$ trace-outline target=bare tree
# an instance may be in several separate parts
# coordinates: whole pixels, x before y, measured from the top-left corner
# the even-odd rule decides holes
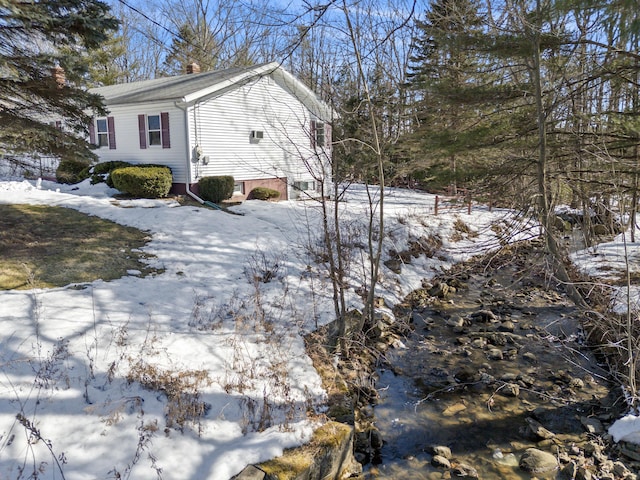
[[[122,3],[116,2],[114,6],[114,13],[120,21],[120,35],[126,48],[122,55],[114,59],[114,62],[123,73],[122,82],[125,83],[156,78],[162,75],[164,57],[168,49],[170,33],[166,31],[155,17],[160,17],[160,12],[150,4],[139,4],[139,7],[135,7],[126,2]]]
[[[345,354],[350,350],[350,337],[360,335],[367,324],[373,324],[376,293],[384,236],[384,205],[386,169],[389,164],[389,145],[399,139],[399,132],[403,127],[403,99],[399,92],[404,81],[409,47],[407,39],[402,40],[415,6],[413,2],[351,2],[344,0],[311,5],[297,17],[294,49],[287,58],[287,64],[302,78],[325,97],[339,114],[333,125],[335,137],[331,172],[334,203],[323,203],[323,217],[325,221],[325,239],[330,258],[329,266],[334,292],[340,351]],[[364,181],[369,200],[367,219],[367,267],[362,281],[365,286],[363,315],[349,325],[344,296],[343,232],[345,227],[339,217],[341,190],[349,172],[342,163],[345,159],[357,167],[349,171]],[[342,92],[337,94],[334,84],[337,71],[340,75]]]

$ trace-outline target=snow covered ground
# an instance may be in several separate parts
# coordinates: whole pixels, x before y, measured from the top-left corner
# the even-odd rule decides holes
[[[227,480],[249,464],[266,460],[310,438],[314,425],[306,413],[310,407],[321,411],[325,397],[320,380],[304,350],[302,335],[332,320],[332,301],[326,271],[316,255],[321,251],[319,210],[315,202],[247,202],[232,208],[243,216],[192,206],[181,206],[173,200],[116,200],[105,184],[70,186],[16,179],[0,181],[0,203],[46,204],[67,207],[151,232],[152,239],[144,249],[152,266],[163,269],[163,273],[142,278],[135,272],[111,282],[100,281],[54,289],[0,292],[0,479],[32,478],[78,480],[119,478]],[[432,259],[422,256],[403,266],[400,276],[383,267],[378,294],[391,306],[447,266],[496,246],[495,227],[511,220],[509,212],[475,207],[469,216],[465,208],[433,215],[434,196],[403,190],[389,190],[386,200],[385,259],[390,250],[401,251],[412,241],[438,234],[444,245]],[[365,245],[367,196],[361,187],[350,188],[340,214],[348,233],[346,240],[353,246],[349,267],[349,304],[356,309],[362,306],[357,292],[364,284],[366,256],[360,245]],[[173,397],[182,409],[206,407],[203,416],[196,421],[178,416],[179,407],[158,389],[158,384],[171,393],[173,388],[192,395]],[[470,226],[471,234],[464,232],[460,225]],[[255,281],[271,275],[270,282]]]
[[[572,262],[576,265],[586,274],[594,278],[605,279],[614,284],[611,288],[612,311],[621,314],[626,313],[630,304],[632,310],[640,311],[640,287],[637,282],[640,275],[640,233],[636,233],[636,242],[631,242],[629,231],[617,236],[609,242],[597,244],[593,247],[576,252],[571,255]],[[631,276],[631,282],[628,287],[625,281],[627,268]]]

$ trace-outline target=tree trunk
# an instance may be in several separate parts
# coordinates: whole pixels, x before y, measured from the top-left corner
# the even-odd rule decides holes
[[[343,9],[348,31],[354,50],[358,72],[358,76],[362,82],[366,107],[369,109],[369,114],[373,136],[373,142],[370,146],[375,155],[378,178],[379,199],[376,206],[368,188],[369,200],[369,229],[368,233],[369,273],[370,277],[367,289],[367,295],[364,307],[364,313],[355,333],[359,333],[363,330],[365,322],[372,323],[374,318],[375,298],[375,291],[378,280],[384,234],[384,200],[385,178],[381,145],[378,125],[375,114],[374,107],[363,66],[362,59],[351,20],[349,9],[344,0]],[[377,241],[375,237],[376,209],[378,226]]]
[[[548,193],[547,156],[547,114],[544,103],[544,94],[542,86],[541,45],[540,39],[542,27],[542,12],[540,0],[536,0],[536,21],[532,28],[531,34],[533,50],[532,67],[530,72],[534,91],[537,119],[538,143],[537,175],[539,219],[544,237],[546,250],[551,256],[555,270],[555,274],[560,282],[563,283],[568,293],[575,303],[581,306],[586,306],[586,302],[573,284],[565,267],[564,256],[561,252],[553,231],[553,214]]]

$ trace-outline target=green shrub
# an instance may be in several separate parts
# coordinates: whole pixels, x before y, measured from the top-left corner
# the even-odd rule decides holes
[[[171,170],[167,166],[147,165],[134,166],[118,168],[112,171],[110,176],[116,189],[129,194],[133,196],[145,198],[154,198],[165,197],[171,188],[172,180]]]
[[[87,160],[69,158],[61,160],[56,170],[56,178],[59,183],[75,184],[81,181],[88,177],[88,169],[89,165]]]
[[[270,188],[264,187],[257,187],[250,191],[249,198],[261,200],[267,200],[276,199],[280,197],[280,192],[276,190]]]
[[[205,200],[215,203],[219,203],[230,198],[233,194],[235,182],[234,178],[231,176],[210,176],[201,178],[198,182],[199,194]]]
[[[132,166],[132,164],[128,162],[122,161],[109,161],[96,164],[91,170],[91,185],[99,183],[104,182],[110,187],[114,188],[113,182],[110,175],[112,171],[118,168],[122,168]]]

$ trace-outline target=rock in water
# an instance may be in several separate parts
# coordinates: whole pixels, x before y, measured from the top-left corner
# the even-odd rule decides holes
[[[508,383],[504,385],[503,393],[507,396],[510,397],[519,397],[520,393],[520,387],[518,384],[512,383]]]
[[[471,314],[471,318],[476,321],[485,323],[498,321],[498,318],[493,311],[485,309],[477,311]]]
[[[447,284],[442,282],[438,282],[432,287],[428,291],[429,295],[433,297],[441,298],[445,298],[456,292],[455,291],[455,288],[451,287]]]
[[[543,426],[539,422],[534,419],[529,417],[525,419],[528,425],[530,432],[536,437],[542,439],[548,439],[552,438],[556,435],[550,431]]]
[[[551,472],[559,467],[555,456],[549,453],[534,448],[530,448],[525,451],[520,460],[519,465],[522,470],[536,474],[542,474]]]
[[[443,412],[443,416],[447,417],[451,417],[456,415],[467,408],[465,404],[463,403],[456,403],[456,404],[448,406]]]
[[[458,479],[478,479],[479,477],[477,470],[473,467],[469,465],[464,463],[460,463],[453,468],[452,473],[452,477]]]
[[[449,319],[445,320],[445,324],[448,326],[453,327],[460,327],[464,326],[464,319],[459,315],[454,315],[449,318]]]
[[[500,349],[494,348],[487,350],[487,357],[491,360],[497,361],[498,360],[502,360],[504,357],[503,353]]]
[[[508,320],[504,322],[498,327],[498,331],[503,332],[510,332],[510,333],[514,332],[515,328],[515,326],[513,322],[509,320]]]
[[[436,455],[432,458],[431,462],[433,466],[437,468],[441,468],[450,469],[451,467],[450,461],[446,458],[442,456],[438,455]]]
[[[436,445],[429,448],[430,453],[431,453],[435,456],[439,456],[443,457],[447,459],[451,459],[452,457],[452,453],[450,448],[446,446],[444,446]]]

